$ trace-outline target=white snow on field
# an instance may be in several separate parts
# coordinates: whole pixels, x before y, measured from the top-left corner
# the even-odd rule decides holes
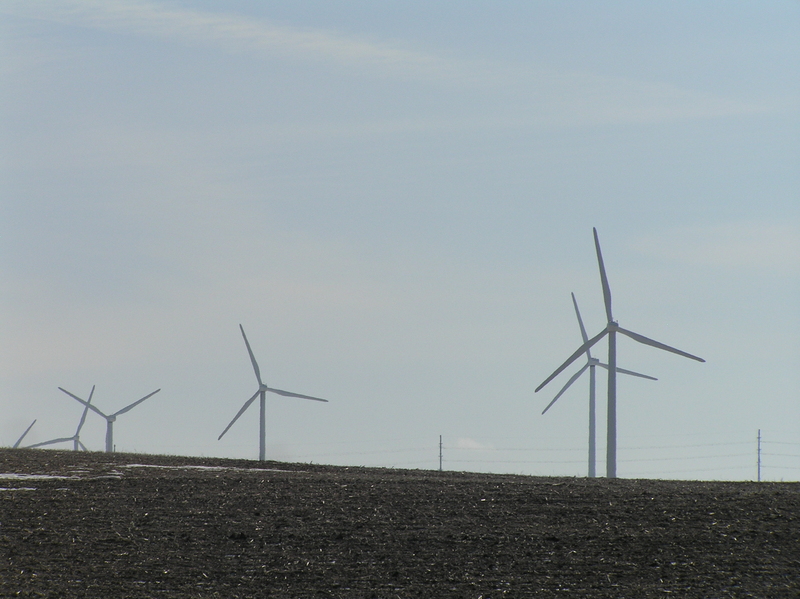
[[[118,466],[124,468],[153,468],[168,469],[185,470],[190,469],[214,471],[238,471],[259,473],[270,472],[278,472],[291,473],[300,471],[291,471],[276,469],[243,468],[233,467],[211,466],[194,465],[176,466],[162,465],[140,464],[126,464]]]
[[[87,478],[96,479],[100,478],[121,479],[124,473],[116,470],[93,476],[88,470],[73,470],[71,475],[57,475],[10,473],[0,473],[0,480],[79,480]],[[232,471],[257,473],[278,472],[292,473],[300,471],[293,471],[273,469],[244,468],[196,465],[176,466],[143,464],[123,464],[117,468],[151,468],[181,470],[194,470],[215,471],[219,472]],[[12,488],[0,487],[0,491],[11,490],[37,490],[29,487],[20,487]]]
[[[75,479],[80,478],[75,476],[60,476],[54,475],[32,474],[8,473],[0,473],[0,480],[36,480],[59,479]]]

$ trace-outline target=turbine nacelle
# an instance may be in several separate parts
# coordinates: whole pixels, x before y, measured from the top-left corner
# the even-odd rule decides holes
[[[616,334],[619,333],[645,345],[673,353],[704,363],[704,359],[667,345],[621,327],[613,318],[611,292],[602,255],[597,230],[593,228],[594,241],[601,282],[605,310],[607,318],[607,326],[590,340],[586,333],[573,295],[573,300],[581,328],[583,343],[569,358],[535,389],[536,393],[583,354],[586,353],[589,362],[577,373],[569,381],[544,411],[546,412],[567,388],[591,365],[600,365],[608,369],[607,445],[607,477],[616,478],[616,372],[651,378],[637,373],[627,372],[617,367],[616,344]],[[609,340],[608,365],[593,364],[589,349],[607,335]]]
[[[269,387],[263,382],[259,367],[243,328],[240,323],[240,328],[258,383],[258,389],[244,404],[232,420],[218,437],[218,441],[224,436],[231,427],[256,399],[260,397],[260,427],[259,434],[260,438],[259,451],[259,460],[264,462],[265,458],[265,396],[267,392],[272,393],[286,397],[291,397],[311,400],[328,403],[328,400]]]
[[[102,417],[107,421],[106,442],[106,452],[110,453],[114,451],[113,438],[113,424],[116,420],[118,416],[124,414],[160,391],[160,388],[112,414],[108,415],[103,412],[98,408],[90,403],[92,395],[94,391],[94,386],[89,397],[89,401],[87,401],[64,389],[65,388],[57,387],[63,392],[85,406],[84,417],[85,419],[86,410],[90,409]]]
[[[541,413],[545,414],[566,391],[587,369],[598,366],[608,370],[610,369],[609,365],[592,356],[590,350],[590,343],[584,327],[579,308],[574,293],[572,293],[572,299],[584,344],[573,356],[577,359],[585,349],[587,360],[586,364],[577,372],[573,375],[554,398]],[[592,371],[590,386],[590,421],[590,429],[593,433],[594,427],[593,421],[594,407],[594,374]],[[620,368],[615,366],[615,372],[619,372],[625,374],[641,378],[652,380],[657,380],[655,377]],[[615,331],[619,328],[616,321],[612,321],[607,324],[606,329],[595,339],[599,339],[611,330]],[[590,435],[590,446],[593,446],[594,434]],[[547,383],[547,381],[537,388],[537,391]],[[593,476],[592,472],[594,468],[590,467],[590,476]],[[593,455],[593,451],[589,452]]]

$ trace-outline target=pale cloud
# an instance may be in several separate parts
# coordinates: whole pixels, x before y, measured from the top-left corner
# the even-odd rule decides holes
[[[686,119],[713,118],[786,109],[787,102],[773,99],[755,102],[747,102],[680,88],[666,83],[554,70],[541,66],[534,67],[491,61],[466,60],[430,51],[412,48],[408,43],[365,39],[332,30],[316,28],[300,28],[246,16],[170,7],[164,4],[131,0],[76,0],[29,2],[10,0],[0,7],[0,12],[71,25],[160,38],[192,45],[214,46],[224,51],[258,56],[326,63],[357,73],[408,81],[414,80],[437,85],[465,85],[489,94],[489,108],[479,119],[472,115],[406,119],[331,126],[327,134],[380,134],[421,130],[462,130],[466,128],[517,128],[522,126],[602,124],[624,122],[646,123]],[[314,131],[318,135],[321,129],[315,124]]]
[[[636,249],[661,256],[666,259],[699,265],[732,269],[737,268],[756,269],[760,271],[800,274],[800,225],[791,223],[740,221],[704,226],[690,226],[665,232],[656,236],[640,239],[634,243]]]
[[[68,53],[70,58],[75,58],[74,53],[69,53],[63,48],[56,50],[43,44],[41,40],[27,31],[15,30],[8,27],[1,27],[0,33],[0,77],[16,76],[33,71],[43,66],[63,62]],[[3,9],[0,5],[0,15],[4,14]]]
[[[456,446],[458,449],[479,450],[493,450],[494,446],[490,443],[487,444],[481,443],[471,438],[459,438],[457,441]]]
[[[298,28],[233,14],[225,14],[175,8],[156,3],[119,0],[90,0],[23,2],[11,0],[2,7],[2,12],[30,18],[48,20],[66,24],[120,32],[126,32],[195,44],[213,45],[232,52],[250,52],[332,62],[347,66],[368,66],[395,72],[402,71],[409,75],[426,76],[441,75],[443,71],[452,71],[452,65],[446,60],[431,54],[407,49],[389,44],[364,40],[327,30],[308,28]]]

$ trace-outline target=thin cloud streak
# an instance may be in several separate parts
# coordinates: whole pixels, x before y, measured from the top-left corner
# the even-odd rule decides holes
[[[657,237],[642,239],[634,243],[638,249],[670,259],[697,265],[731,269],[746,268],[767,272],[800,275],[800,227],[791,223],[761,222],[750,222],[723,223],[707,226],[692,226],[671,231]]]
[[[459,438],[456,444],[456,449],[481,450],[494,450],[494,447],[491,443],[487,444],[481,443],[471,438]]]
[[[333,62],[343,66],[368,66],[425,77],[440,75],[453,68],[447,61],[433,55],[383,44],[360,40],[319,29],[301,29],[236,15],[167,8],[151,2],[129,2],[122,0],[75,0],[71,2],[17,2],[11,1],[1,11],[24,17],[54,21],[65,24],[121,32],[128,32],[191,43],[210,44],[232,52],[254,52]]]
[[[496,113],[477,119],[471,116],[368,123],[354,129],[358,132],[372,134],[438,129],[445,130],[474,126],[481,128],[513,128],[521,126],[568,126],[625,122],[642,123],[701,118],[714,118],[782,110],[787,102],[780,100],[746,102],[679,88],[669,84],[521,66],[496,62],[460,60],[390,44],[365,40],[322,29],[298,28],[243,16],[170,8],[151,2],[81,0],[31,3],[11,0],[0,11],[28,18],[48,20],[69,25],[148,36],[191,44],[210,45],[231,52],[333,64],[363,74],[409,81],[422,81],[439,86],[455,84],[483,90],[497,100]],[[353,126],[327,128],[327,134],[345,131],[352,136]],[[514,117],[503,116],[506,110],[513,111]]]

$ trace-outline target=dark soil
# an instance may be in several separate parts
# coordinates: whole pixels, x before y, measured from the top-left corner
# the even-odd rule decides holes
[[[0,496],[0,597],[206,597],[389,598],[610,597],[645,598],[800,597],[800,483],[739,483],[557,478],[324,466],[178,457],[35,450],[0,450],[0,473],[48,474],[67,478],[2,478]],[[185,467],[202,465],[219,469]]]

